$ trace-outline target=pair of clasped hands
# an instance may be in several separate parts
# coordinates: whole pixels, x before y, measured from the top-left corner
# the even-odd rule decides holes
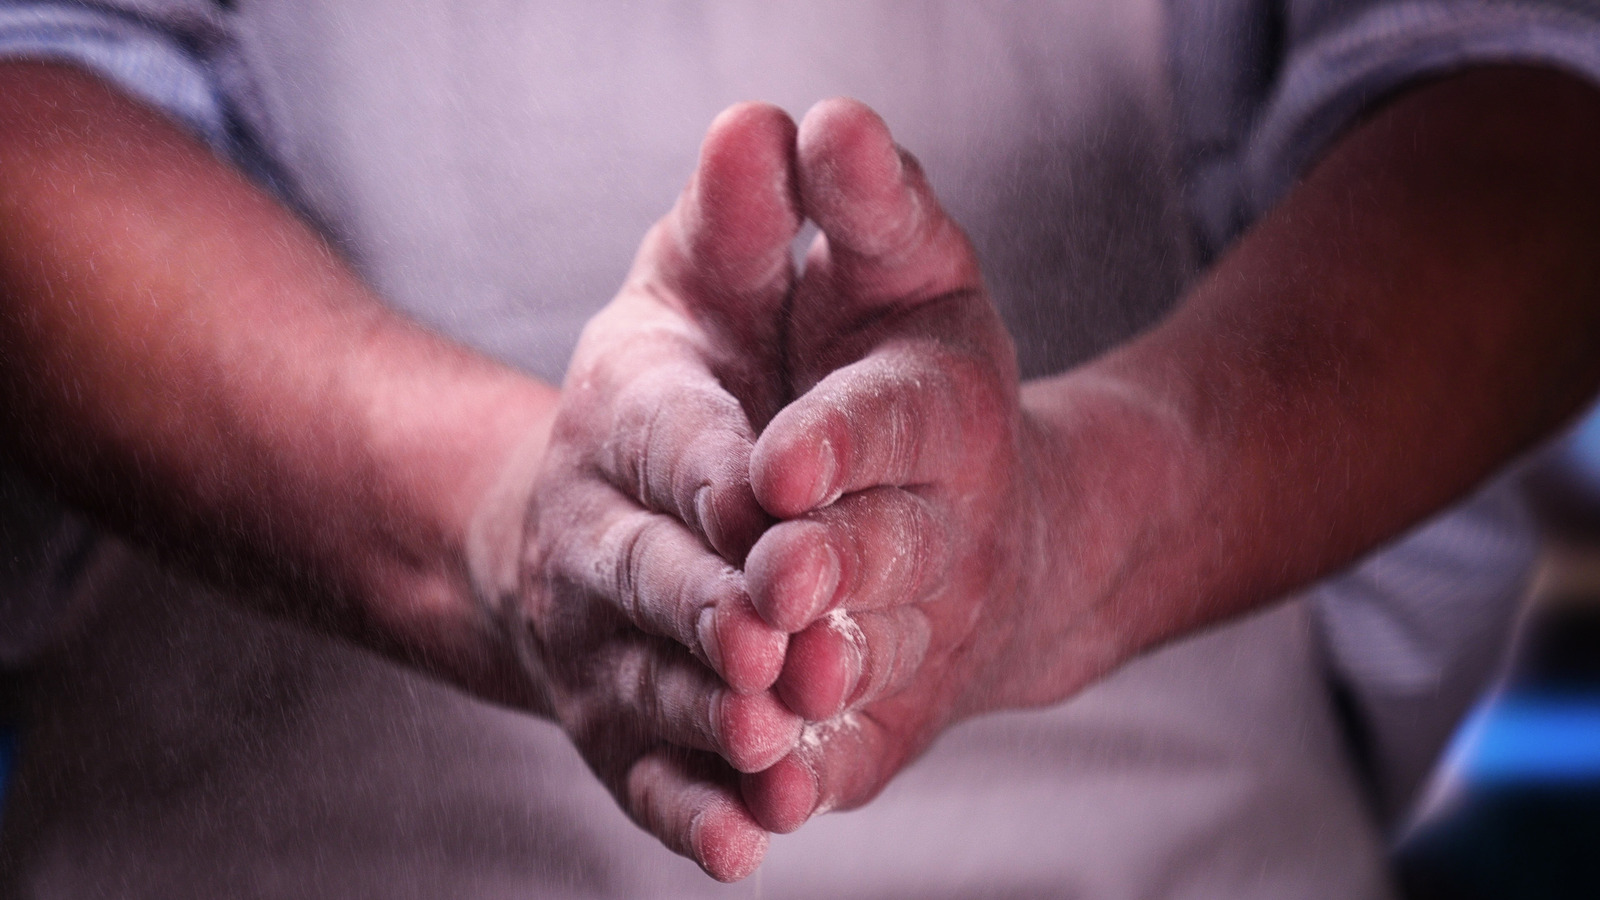
[[[1018,617],[995,606],[1021,594],[1019,564],[1037,533],[1026,526],[1033,491],[1012,345],[982,285],[972,246],[935,199],[914,159],[896,146],[881,118],[855,101],[833,100],[815,106],[798,127],[777,107],[747,103],[722,113],[704,141],[697,170],[673,210],[648,233],[622,292],[588,326],[574,355],[531,505],[519,612],[527,633],[525,661],[548,687],[542,702],[636,822],[720,880],[742,879],[760,863],[770,832],[790,832],[821,811],[864,804],[949,723],[988,708],[1005,694],[993,676]],[[790,247],[807,218],[820,230],[798,274]]]

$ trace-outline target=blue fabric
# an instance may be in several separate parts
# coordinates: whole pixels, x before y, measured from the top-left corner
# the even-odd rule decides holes
[[[1277,201],[1338,134],[1394,92],[1417,81],[1474,66],[1515,63],[1556,67],[1600,83],[1600,0],[1179,0],[1169,0],[1171,23],[1169,30],[1181,162],[1199,252],[1211,260]]]
[[[1404,85],[1472,66],[1513,63],[1540,65],[1563,69],[1600,84],[1600,3],[1496,3],[1449,0],[1414,0],[1378,5],[1319,34],[1289,56],[1248,147],[1245,166],[1249,181],[1243,186],[1242,199],[1251,217],[1262,214],[1353,120]]]
[[[225,149],[231,146],[226,105],[204,60],[184,39],[131,15],[76,3],[26,2],[0,2],[0,57],[26,57],[70,61],[89,69],[150,104],[169,113],[215,148]]]

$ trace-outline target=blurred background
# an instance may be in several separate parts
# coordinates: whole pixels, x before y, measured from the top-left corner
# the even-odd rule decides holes
[[[1458,730],[1411,824],[1402,833],[1395,854],[1401,882],[1410,900],[1498,900],[1502,898],[1590,898],[1600,896],[1600,413],[1591,412],[1550,459],[1529,472],[1528,487],[1545,532],[1545,552],[1529,595],[1515,653],[1502,681],[1484,696]]]

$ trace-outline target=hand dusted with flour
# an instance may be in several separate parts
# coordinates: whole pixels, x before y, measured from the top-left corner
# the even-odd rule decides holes
[[[751,457],[751,481],[762,506],[782,519],[749,554],[751,599],[771,624],[794,634],[777,692],[814,726],[791,755],[743,785],[752,810],[769,829],[792,829],[818,810],[863,804],[952,721],[987,710],[1057,703],[1148,647],[1261,606],[1343,566],[1448,503],[1580,409],[1600,379],[1599,267],[1587,251],[1600,221],[1593,148],[1600,145],[1600,99],[1589,86],[1551,71],[1485,68],[1412,89],[1337,141],[1276,208],[1226,254],[1165,321],[1123,346],[1070,372],[1018,388],[1010,347],[985,293],[972,250],[877,116],[850,100],[819,104],[799,128],[801,202],[822,232],[796,290],[788,347],[797,398],[762,434]]]
[[[815,723],[793,755],[745,784],[760,821],[775,830],[791,830],[816,810],[864,803],[950,722],[982,709],[997,693],[989,669],[1017,619],[1009,605],[1026,592],[1024,566],[1039,556],[1033,437],[1020,413],[1017,374],[1011,342],[982,283],[975,255],[963,232],[946,216],[913,157],[896,147],[880,118],[854,101],[830,101],[813,108],[800,127],[799,162],[802,203],[821,230],[796,291],[788,349],[796,400],[763,432],[752,457],[751,480],[764,507],[787,520],[769,530],[751,553],[748,569],[753,599],[770,622],[795,634],[777,690],[791,707]]]
[[[795,125],[777,108],[753,104],[731,108],[717,119],[705,140],[698,170],[673,211],[648,233],[623,290],[586,328],[571,365],[532,507],[524,574],[527,603],[511,603],[512,614],[525,618],[532,662],[551,684],[553,713],[636,821],[722,879],[743,877],[759,862],[766,840],[733,788],[734,771],[759,771],[790,751],[802,724],[769,690],[780,672],[787,635],[763,621],[750,604],[738,566],[768,521],[750,490],[746,471],[756,429],[772,415],[781,399],[777,357],[779,316],[792,282],[791,242],[800,225],[790,176]]]

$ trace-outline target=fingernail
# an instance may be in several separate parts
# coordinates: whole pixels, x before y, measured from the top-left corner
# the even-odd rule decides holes
[[[771,693],[744,695],[726,692],[715,698],[714,710],[719,719],[718,730],[719,748],[729,763],[738,771],[748,773],[766,770],[790,753],[798,741],[804,723]],[[726,744],[730,716],[739,746]]]
[[[816,478],[812,509],[826,506],[838,499],[842,492],[841,488],[834,484],[838,468],[836,452],[830,439],[824,438],[818,446],[815,464]]]
[[[809,723],[801,735],[800,744],[803,752],[797,754],[802,770],[809,779],[810,790],[807,819],[823,814],[831,810],[833,803],[823,799],[821,778],[816,766],[823,747],[834,729],[831,722]]]
[[[828,541],[823,540],[813,552],[811,561],[817,574],[816,580],[802,625],[808,624],[824,611],[833,600],[840,582],[841,570],[838,554]]]
[[[821,791],[821,780],[812,761],[804,760],[803,770],[810,780],[810,798],[808,818],[829,811],[824,806]]]
[[[715,621],[716,606],[706,606],[699,614],[696,625],[697,637],[702,650],[712,669],[720,675],[724,672],[724,661]]]
[[[717,690],[709,703],[709,727],[712,740],[720,755],[727,750],[724,740],[724,733],[723,720],[725,703],[729,695],[727,691]]]
[[[863,649],[865,644],[865,635],[858,623],[845,610],[835,609],[827,615],[828,627],[840,635],[846,645],[846,651],[843,655],[846,671],[844,686],[839,702],[839,711],[843,711],[858,692],[864,669]]]
[[[712,489],[710,485],[701,486],[696,492],[694,499],[695,515],[698,523],[708,542],[715,548],[721,549],[721,538],[719,524],[716,520],[715,509],[712,496]]]

